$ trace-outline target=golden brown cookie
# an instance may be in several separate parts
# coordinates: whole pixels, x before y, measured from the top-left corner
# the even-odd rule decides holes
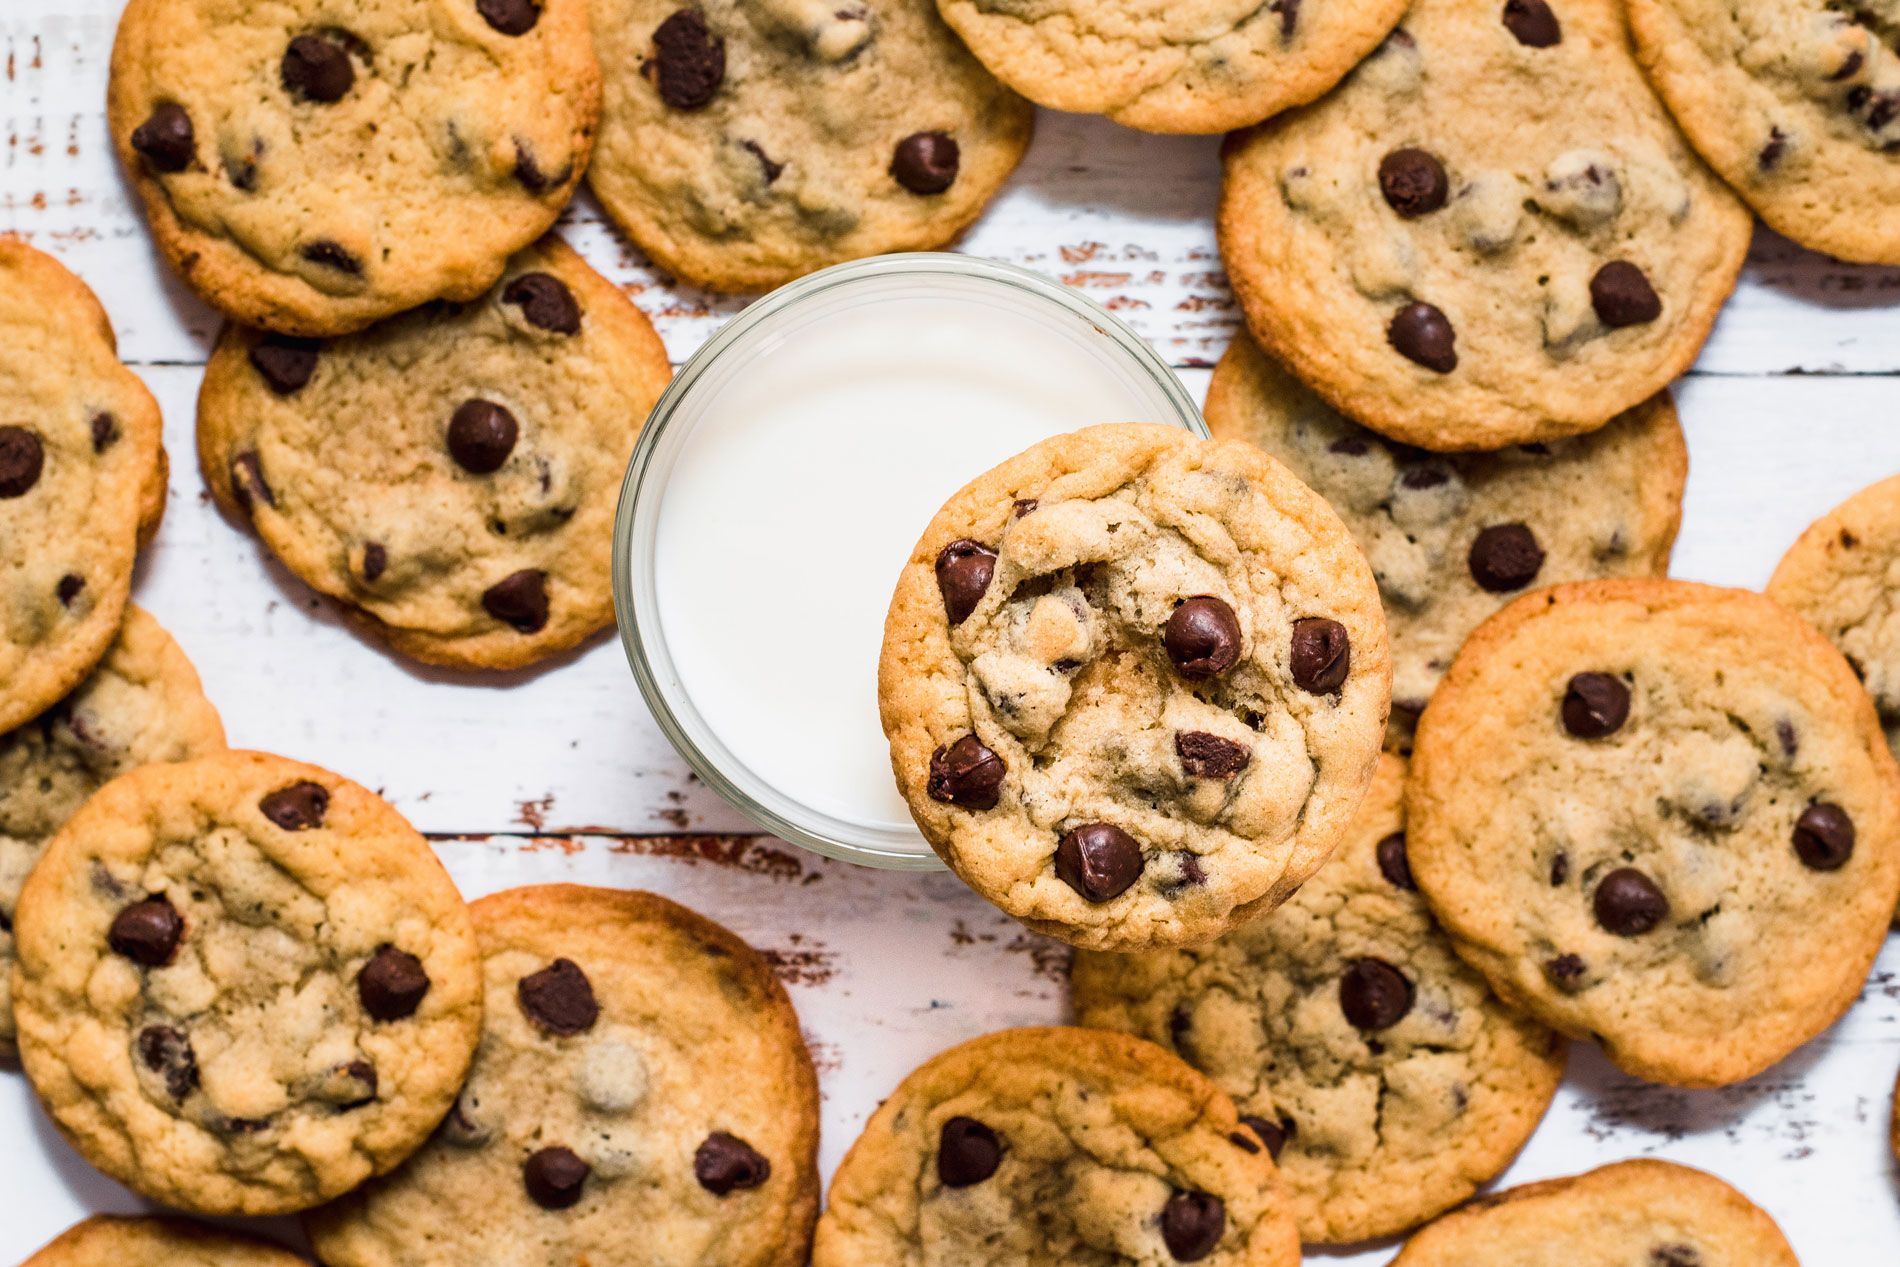
[[[22,1267],[303,1267],[304,1259],[277,1245],[234,1232],[172,1218],[98,1215],[83,1221],[35,1253]]]

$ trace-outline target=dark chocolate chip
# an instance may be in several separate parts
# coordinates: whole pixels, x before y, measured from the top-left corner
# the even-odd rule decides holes
[[[997,556],[994,551],[973,540],[959,539],[948,544],[940,552],[935,563],[935,574],[950,625],[959,625],[976,609],[993,578]]]
[[[1859,48],[1849,50],[1848,54],[1843,60],[1841,66],[1829,76],[1830,80],[1837,82],[1843,81],[1852,77],[1861,69],[1865,61],[1864,53]]]
[[[1760,171],[1769,172],[1778,166],[1785,153],[1787,145],[1787,135],[1778,127],[1771,127],[1769,137],[1757,154],[1757,165]]]
[[[330,792],[318,782],[302,780],[273,791],[260,799],[259,810],[275,825],[286,831],[300,831],[313,829],[322,825],[330,800]]]
[[[1262,1144],[1252,1136],[1251,1132],[1241,1131],[1236,1131],[1229,1134],[1229,1142],[1248,1154],[1258,1154],[1262,1149]]]
[[[523,188],[534,194],[541,194],[552,188],[565,184],[571,174],[571,166],[565,166],[558,172],[548,172],[539,164],[530,141],[517,136],[514,140],[516,155],[514,175]]]
[[[556,1035],[571,1035],[585,1032],[593,1027],[599,1017],[599,1008],[589,979],[580,967],[567,958],[558,958],[545,968],[520,979],[517,986],[517,999],[522,1012],[540,1028]]]
[[[1576,954],[1564,953],[1550,959],[1542,966],[1545,976],[1555,988],[1566,993],[1574,993],[1581,985],[1587,970],[1585,962]]]
[[[1479,586],[1489,592],[1504,593],[1522,589],[1536,578],[1545,559],[1545,552],[1528,526],[1521,522],[1486,527],[1478,533],[1468,553],[1468,567],[1473,578]]]
[[[1270,0],[1267,9],[1280,15],[1280,35],[1282,44],[1289,43],[1295,33],[1302,0]]]
[[[1177,1191],[1166,1201],[1161,1214],[1161,1230],[1164,1243],[1175,1260],[1182,1262],[1198,1261],[1212,1253],[1224,1234],[1226,1222],[1224,1203],[1219,1197],[1201,1191]]]
[[[1348,677],[1351,659],[1349,634],[1342,623],[1325,618],[1303,618],[1294,623],[1291,636],[1290,668],[1295,683],[1308,693],[1326,695],[1339,691]]]
[[[1060,838],[1054,857],[1054,869],[1057,876],[1092,904],[1106,902],[1127,890],[1142,874],[1145,862],[1140,845],[1125,831],[1106,823],[1088,823],[1070,830]]]
[[[1240,1119],[1263,1142],[1271,1159],[1277,1161],[1288,1139],[1293,1133],[1290,1122],[1278,1122],[1254,1115],[1245,1115]]]
[[[1248,765],[1251,759],[1251,750],[1246,745],[1205,732],[1190,731],[1176,733],[1175,748],[1186,773],[1192,777],[1223,779],[1232,778]]]
[[[1370,447],[1364,438],[1356,435],[1346,435],[1332,441],[1328,446],[1328,452],[1345,456],[1363,456],[1370,452]]]
[[[700,109],[710,102],[723,82],[726,69],[725,40],[709,31],[703,12],[690,8],[678,10],[661,23],[653,35],[654,56],[643,68],[655,82],[659,96],[669,107],[681,110]]]
[[[1568,879],[1570,872],[1570,860],[1567,852],[1560,850],[1552,858],[1549,874],[1551,887],[1557,887],[1563,885]]]
[[[564,1147],[554,1146],[540,1149],[529,1156],[523,1165],[523,1183],[530,1197],[539,1206],[548,1210],[569,1209],[580,1201],[586,1181],[591,1173],[591,1166],[572,1151]]]
[[[549,615],[549,603],[546,586],[547,574],[542,570],[526,569],[512,574],[488,588],[482,595],[482,606],[491,617],[525,634],[537,633],[546,626]]]
[[[1238,618],[1230,605],[1215,596],[1196,596],[1183,601],[1173,611],[1164,627],[1162,641],[1171,661],[1181,676],[1192,679],[1212,678],[1226,672],[1239,662],[1241,651],[1241,632]]]
[[[363,269],[363,263],[338,243],[324,238],[305,244],[299,254],[307,261],[332,270],[352,276],[361,276]]]
[[[77,574],[66,574],[60,579],[56,587],[56,595],[62,606],[69,608],[85,587],[85,579]]]
[[[1632,867],[1622,867],[1607,873],[1598,884],[1593,897],[1593,908],[1596,920],[1605,930],[1619,936],[1632,937],[1646,933],[1658,925],[1669,913],[1669,903],[1660,888],[1644,873]]]
[[[476,10],[488,24],[499,33],[510,36],[519,36],[527,33],[536,25],[541,13],[540,5],[534,0],[476,0]]]
[[[695,1177],[702,1187],[717,1196],[724,1196],[734,1191],[759,1187],[771,1176],[770,1162],[745,1141],[724,1131],[714,1131],[702,1142],[696,1151],[694,1161]]]
[[[335,1070],[333,1076],[339,1087],[341,1097],[336,1102],[337,1109],[344,1110],[360,1108],[375,1101],[378,1092],[379,1078],[374,1065],[367,1061],[358,1059]]]
[[[362,557],[361,574],[366,582],[375,582],[385,573],[387,565],[387,550],[383,544],[372,541],[364,544]]]
[[[1793,833],[1794,848],[1802,863],[1811,869],[1821,871],[1837,870],[1846,864],[1855,849],[1856,831],[1852,819],[1840,805],[1829,802],[1817,802],[1806,807],[1797,820]]]
[[[184,921],[164,895],[154,895],[121,909],[112,921],[108,933],[108,943],[113,951],[145,967],[162,967],[171,962],[184,931]]]
[[[95,453],[103,453],[118,441],[121,434],[117,419],[110,412],[100,412],[91,419],[90,426],[92,446]]]
[[[1450,374],[1458,364],[1453,327],[1444,313],[1429,303],[1413,302],[1398,311],[1390,322],[1387,333],[1388,341],[1401,355],[1425,368],[1440,374]]]
[[[18,498],[33,488],[41,478],[44,466],[44,449],[41,439],[34,431],[18,426],[0,426],[0,499]]]
[[[572,336],[580,331],[581,311],[571,291],[564,282],[550,274],[542,272],[520,274],[507,285],[502,294],[502,302],[520,307],[524,318],[531,326],[555,333]]]
[[[1371,1032],[1387,1029],[1398,1022],[1411,1010],[1414,1000],[1414,989],[1411,983],[1399,970],[1383,960],[1368,957],[1355,960],[1341,977],[1339,989],[1340,1003],[1347,1020],[1358,1029]]]
[[[948,1188],[966,1188],[982,1182],[993,1176],[999,1167],[1002,1153],[1001,1139],[994,1130],[979,1120],[966,1116],[954,1116],[945,1121],[940,1130],[936,1167],[940,1182]]]
[[[1615,675],[1599,672],[1583,672],[1570,677],[1560,708],[1563,725],[1571,735],[1582,738],[1600,738],[1617,731],[1627,720],[1631,704],[1631,693],[1628,686]]]
[[[1019,499],[1014,501],[1012,507],[1012,518],[1020,519],[1035,511],[1039,505],[1039,499]]]
[[[1554,46],[1561,41],[1561,29],[1558,19],[1545,0],[1506,0],[1503,10],[1502,19],[1504,25],[1520,44],[1528,47],[1541,48]]]
[[[1784,756],[1791,758],[1795,756],[1799,749],[1799,740],[1797,732],[1791,721],[1785,718],[1777,721],[1775,727],[1776,736]]]
[[[174,103],[161,103],[131,134],[131,144],[153,169],[162,173],[178,173],[188,168],[195,155],[195,135],[192,121],[184,108]]]
[[[359,973],[357,980],[358,996],[366,1012],[375,1020],[387,1022],[406,1018],[415,1012],[431,987],[431,981],[417,956],[385,944],[374,953]]]
[[[975,734],[967,734],[951,744],[937,747],[930,760],[926,792],[932,799],[966,808],[984,810],[993,808],[998,803],[1006,772],[1006,765],[1002,758],[982,743]]]
[[[1657,1245],[1650,1250],[1648,1267],[1704,1267],[1705,1260],[1702,1254],[1691,1246],[1681,1244]]]
[[[320,34],[302,34],[291,40],[281,62],[280,72],[284,88],[294,95],[316,103],[327,104],[337,102],[348,93],[354,82],[355,70],[347,51],[342,45]]]
[[[234,456],[230,465],[230,477],[233,496],[241,509],[247,514],[252,514],[258,502],[271,507],[276,506],[274,494],[261,470],[261,459],[255,450],[247,450]]]
[[[511,412],[500,404],[479,398],[466,401],[455,410],[447,430],[446,442],[450,454],[461,467],[474,474],[487,474],[498,470],[507,460],[518,440],[519,426]]]
[[[1448,177],[1441,162],[1429,152],[1416,148],[1403,148],[1388,153],[1381,162],[1378,173],[1380,188],[1389,206],[1403,218],[1416,218],[1443,208],[1448,196]]]
[[[263,337],[250,351],[248,359],[273,392],[281,396],[292,395],[307,385],[317,368],[320,343],[316,340],[270,334]]]
[[[187,1035],[179,1029],[164,1025],[152,1025],[140,1030],[136,1040],[138,1057],[146,1068],[162,1077],[167,1093],[174,1102],[181,1102],[199,1085],[200,1077],[194,1051]]]
[[[1377,865],[1382,875],[1390,884],[1404,891],[1417,892],[1417,886],[1409,866],[1406,836],[1402,830],[1383,837],[1378,843],[1375,850]]]
[[[1436,465],[1410,466],[1402,472],[1399,479],[1400,486],[1408,490],[1417,491],[1441,486],[1449,482],[1450,474],[1445,468]]]
[[[943,132],[930,131],[909,134],[896,145],[889,172],[899,184],[916,195],[934,195],[947,191],[956,180],[960,166],[960,147],[954,138]]]
[[[749,140],[741,142],[743,148],[752,154],[759,164],[764,182],[768,187],[775,183],[784,170],[784,164],[773,161],[759,143]]]
[[[1652,322],[1661,315],[1661,302],[1642,270],[1631,262],[1615,260],[1600,267],[1590,282],[1592,305],[1599,319],[1609,328],[1620,328]]]

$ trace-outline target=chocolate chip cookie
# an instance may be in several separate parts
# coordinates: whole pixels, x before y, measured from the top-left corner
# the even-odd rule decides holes
[[[1342,1243],[1401,1233],[1463,1200],[1506,1167],[1542,1118],[1562,1076],[1567,1048],[1558,1035],[1500,1004],[1438,929],[1409,872],[1403,806],[1404,762],[1387,755],[1346,840],[1328,864],[1279,910],[1201,948],[1125,955],[1077,952],[1073,969],[1074,1002],[1079,1023],[1129,1032],[1171,1048],[1235,1099],[1242,1121],[1275,1159],[1290,1190],[1302,1242]]]
[[[1402,1250],[1391,1267],[1460,1267],[1481,1262],[1487,1267],[1533,1267],[1560,1262],[1573,1267],[1619,1267],[1640,1263],[1648,1267],[1798,1267],[1796,1256],[1772,1218],[1727,1184],[1704,1172],[1662,1161],[1634,1160],[1606,1166],[1582,1175],[1520,1186],[1473,1202],[1418,1233]]]
[[[1405,0],[1269,0],[1265,3],[1171,3],[1153,0],[937,0],[942,16],[988,67],[1013,88],[1042,105],[1065,111],[1103,114],[1127,126],[1163,133],[1213,133],[1248,125],[1324,94],[1392,29],[1407,8]]]
[[[20,890],[48,840],[104,783],[142,764],[188,760],[224,748],[224,733],[216,711],[204,696],[195,670],[172,638],[144,611],[128,604],[121,632],[94,673],[63,701],[31,723],[0,736],[0,1061],[11,1063],[17,1059],[11,1001],[12,923]]]
[[[93,293],[58,262],[12,236],[0,235],[0,556],[6,559],[0,583],[0,734],[38,716],[77,686],[108,649],[122,622],[137,550],[155,532],[164,507],[167,471],[158,405],[139,379],[119,363],[111,323]]]
[[[1679,521],[1689,456],[1673,404],[1664,392],[1586,436],[1445,456],[1386,440],[1341,416],[1264,353],[1244,332],[1237,337],[1215,371],[1205,408],[1210,426],[1220,438],[1251,441],[1284,463],[1333,505],[1367,554],[1384,600],[1393,658],[1393,721],[1388,746],[1409,747],[1411,726],[1469,632],[1516,594],[1535,586],[1594,577],[1665,574]]]
[[[940,19],[928,0],[591,0],[595,36],[606,81],[606,109],[590,184],[613,218],[661,267],[694,284],[724,291],[764,291],[829,264],[880,253],[943,247],[970,225],[1018,162],[1031,136],[1032,108],[990,76]]]
[[[206,0],[130,0],[112,55],[108,122],[122,161],[143,200],[159,249],[202,297],[238,320],[296,335],[337,335],[433,299],[471,300],[495,282],[509,256],[545,233],[565,206],[588,161],[600,109],[600,84],[583,0],[284,0],[265,5]]]
[[[556,1264],[627,1261],[629,1236],[643,1264],[791,1267],[804,1263],[817,1206],[817,1096],[814,1072],[790,1001],[765,960],[726,929],[655,894],[555,885],[511,890],[480,900],[472,908],[483,953],[488,1004],[482,1045],[467,1084],[435,1139],[396,1174],[307,1217],[313,1244],[329,1267],[414,1267],[481,1262]]]
[[[1900,264],[1900,12],[1890,4],[1847,4],[1821,0],[1630,0],[1630,19],[1638,58],[1697,150],[1770,225],[1800,243],[1845,260]]]
[[[1598,1039],[1614,1062],[1636,1076],[1683,1086],[1727,1085],[1763,1071],[1828,1026],[1854,1000],[1882,941],[1900,889],[1900,776],[1868,699],[1845,660],[1814,630],[1778,603],[1750,592],[1648,578],[1573,583],[1515,601],[1474,633],[1421,718],[1408,790],[1408,851],[1412,873],[1459,950],[1505,999],[1567,1034]]]
[[[1199,441],[1177,427],[1112,423],[1054,437],[995,467],[955,495],[931,522],[902,573],[888,616],[879,670],[880,711],[901,793],[932,848],[976,891],[1031,928],[1088,948],[1124,951],[1200,943],[1285,901],[1338,844],[1374,771],[1385,726],[1391,671],[1372,572],[1336,514],[1278,463],[1248,443]]]
[[[1420,0],[1382,47],[1326,99],[1229,139],[1219,220],[1221,251],[1250,328],[1268,350],[1342,412],[1397,440],[1436,450],[1492,449],[1589,431],[1652,397],[1691,364],[1736,279],[1751,235],[1752,217],[1684,141],[1629,54],[1618,0]]]
[[[1029,1267],[1033,1264],[1203,1263],[1210,1267],[1293,1267],[1300,1259],[1291,1203],[1264,1147],[1241,1123],[1232,1102],[1209,1081],[1155,1045],[1120,1034],[1072,1028],[1013,1029],[965,1042],[916,1069],[879,1107],[835,1174],[813,1252],[812,1267],[921,1267],[925,1264],[982,1262],[990,1267]]]
[[[231,751],[177,764],[142,766],[93,795],[50,843],[19,897],[13,999],[22,1063],[43,1104],[66,1139],[103,1172],[155,1201],[204,1214],[266,1214],[308,1209],[394,1167],[423,1142],[453,1102],[481,1032],[481,968],[467,908],[423,839],[379,796],[328,771],[264,753]]]
[[[611,623],[611,530],[619,488],[640,427],[671,375],[664,349],[645,316],[566,245],[552,237],[515,257],[500,284],[471,304],[427,307],[352,337],[318,343],[227,327],[211,359],[199,404],[199,450],[207,485],[230,514],[245,519],[290,569],[399,651],[423,662],[463,668],[514,668],[572,647]]]
[[[304,1260],[279,1246],[231,1231],[204,1226],[181,1219],[98,1215],[75,1226],[29,1258],[23,1267],[303,1267]]]

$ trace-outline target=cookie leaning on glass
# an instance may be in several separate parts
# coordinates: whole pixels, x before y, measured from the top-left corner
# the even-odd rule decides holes
[[[1088,948],[1130,950],[1201,942],[1278,905],[1326,859],[1343,834],[1374,771],[1385,727],[1390,671],[1376,585],[1347,529],[1319,497],[1251,444],[1197,440],[1176,427],[1109,423],[1046,440],[974,480],[936,514],[901,575],[887,620],[879,671],[880,710],[900,790],[931,847],[975,890],[1030,927]]]

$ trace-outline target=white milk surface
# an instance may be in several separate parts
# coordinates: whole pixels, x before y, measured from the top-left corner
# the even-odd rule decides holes
[[[804,805],[867,827],[916,831],[895,786],[877,711],[876,672],[884,619],[899,571],[937,508],[972,477],[1050,435],[1104,421],[1172,420],[1160,392],[1106,338],[1069,333],[1018,307],[932,293],[903,293],[828,313],[761,343],[762,351],[700,401],[691,430],[665,484],[658,524],[654,578],[667,648],[691,702],[732,754],[763,781]]]

